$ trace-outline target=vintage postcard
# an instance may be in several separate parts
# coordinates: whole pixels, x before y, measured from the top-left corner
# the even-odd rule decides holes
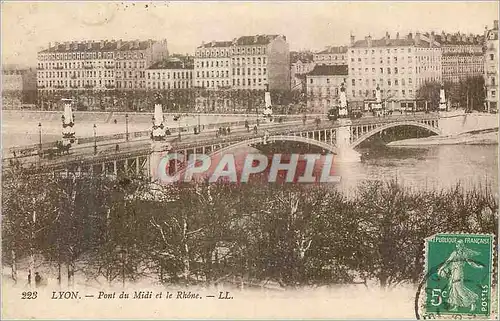
[[[499,319],[498,256],[499,195],[498,172],[498,104],[499,90],[498,1],[475,1],[374,1],[190,1],[1,1],[2,86],[1,118],[1,257],[2,319],[280,319]]]

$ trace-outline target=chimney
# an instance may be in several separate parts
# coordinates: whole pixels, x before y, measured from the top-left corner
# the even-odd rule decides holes
[[[152,39],[148,39],[148,48],[151,48],[153,45],[153,40]]]
[[[215,46],[216,41],[214,39],[213,41],[212,39],[211,44],[212,47]]]
[[[389,45],[389,43],[390,37],[389,32],[386,32],[385,40],[385,44],[388,45]]]
[[[137,38],[134,43],[134,47],[137,49],[139,49],[139,41]]]
[[[350,42],[351,46],[353,46],[355,42],[355,36],[351,34],[350,37]]]
[[[367,46],[370,47],[372,47],[372,39],[370,34],[369,36],[366,36],[365,38],[366,43],[367,41]]]
[[[65,44],[65,50],[69,51],[70,49],[70,43],[71,42],[67,41],[63,44]]]
[[[79,44],[78,42],[73,42],[73,48],[74,50],[78,50]]]
[[[417,47],[420,43],[420,34],[418,31],[415,35],[415,39],[414,42]]]
[[[117,41],[117,45],[116,49],[119,50],[122,46],[122,39],[120,39]]]
[[[48,48],[50,49],[52,46],[51,42],[48,43]]]
[[[399,32],[397,32],[396,35],[396,39],[400,40],[399,39]]]
[[[435,37],[434,31],[432,31],[430,35],[430,38],[429,43],[431,48],[434,47]]]
[[[494,22],[493,29],[498,30],[498,20],[494,20]]]
[[[408,37],[408,40],[413,40],[413,34],[410,32],[407,37]]]
[[[257,43],[258,41],[258,35],[255,35],[254,38],[254,43]]]
[[[87,49],[89,50],[92,49],[92,41],[88,41],[87,45]]]
[[[204,40],[203,42],[202,40],[201,46],[203,47],[205,44]]]
[[[59,46],[59,42],[55,42],[55,46],[56,50],[57,50]]]
[[[105,42],[104,40],[101,40],[99,44],[100,44],[100,49],[102,50],[104,48]]]

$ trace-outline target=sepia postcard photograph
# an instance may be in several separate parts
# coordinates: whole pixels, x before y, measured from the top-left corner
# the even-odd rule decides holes
[[[498,129],[499,74],[499,1],[4,1],[1,5],[1,308],[1,319],[171,320],[176,319],[230,320],[471,319],[499,320],[498,255],[499,200]]]

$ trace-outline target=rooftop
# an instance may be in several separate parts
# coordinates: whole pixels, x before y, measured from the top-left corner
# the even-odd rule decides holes
[[[313,61],[313,53],[308,51],[297,52],[295,51],[291,51],[290,54],[290,63],[294,63],[300,60],[300,61],[304,63],[311,62]]]
[[[191,64],[187,63],[179,58],[174,57],[157,62],[148,68],[149,69],[192,69],[195,67]]]
[[[326,76],[330,75],[335,76],[335,75],[340,76],[347,76],[348,74],[348,66],[346,65],[316,65],[312,71],[307,74],[309,76]]]
[[[226,47],[236,46],[255,45],[264,45],[268,44],[273,40],[281,36],[279,35],[257,35],[253,36],[244,36],[237,38],[235,38],[231,41],[213,41],[206,43],[203,42],[198,48],[203,48]],[[286,37],[282,36],[285,40],[286,40]]]
[[[112,40],[104,40],[100,41],[74,42],[57,43],[57,42],[53,45],[49,43],[49,48],[44,50],[40,51],[40,53],[49,53],[72,52],[84,52],[115,51],[144,50],[150,47],[150,46],[157,41],[151,40],[142,41],[136,40],[132,41]]]
[[[318,54],[339,54],[346,53],[348,49],[348,47],[346,46],[331,46],[333,47],[328,47],[328,48],[322,51],[315,53]]]
[[[358,40],[353,43],[352,47],[362,47],[360,48],[369,47],[404,47],[411,46],[428,48],[431,47],[431,37],[425,34],[416,33],[414,36],[411,32],[405,37],[400,38],[398,32],[395,38],[391,38],[387,32],[386,36],[380,39],[372,39],[371,36],[366,36],[364,40]],[[440,45],[435,39],[432,46],[439,47]]]
[[[484,42],[484,35],[475,35],[469,34],[469,35],[458,33],[453,34],[447,33],[449,34],[443,33],[435,35],[435,40],[444,45],[477,45],[481,46]]]

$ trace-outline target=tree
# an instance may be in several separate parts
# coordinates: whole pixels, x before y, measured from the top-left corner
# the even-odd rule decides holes
[[[485,85],[483,76],[475,76],[473,77],[468,77],[467,79],[460,81],[459,86],[459,103],[461,107],[465,108],[467,112],[470,112],[471,110],[484,111],[485,89]]]

